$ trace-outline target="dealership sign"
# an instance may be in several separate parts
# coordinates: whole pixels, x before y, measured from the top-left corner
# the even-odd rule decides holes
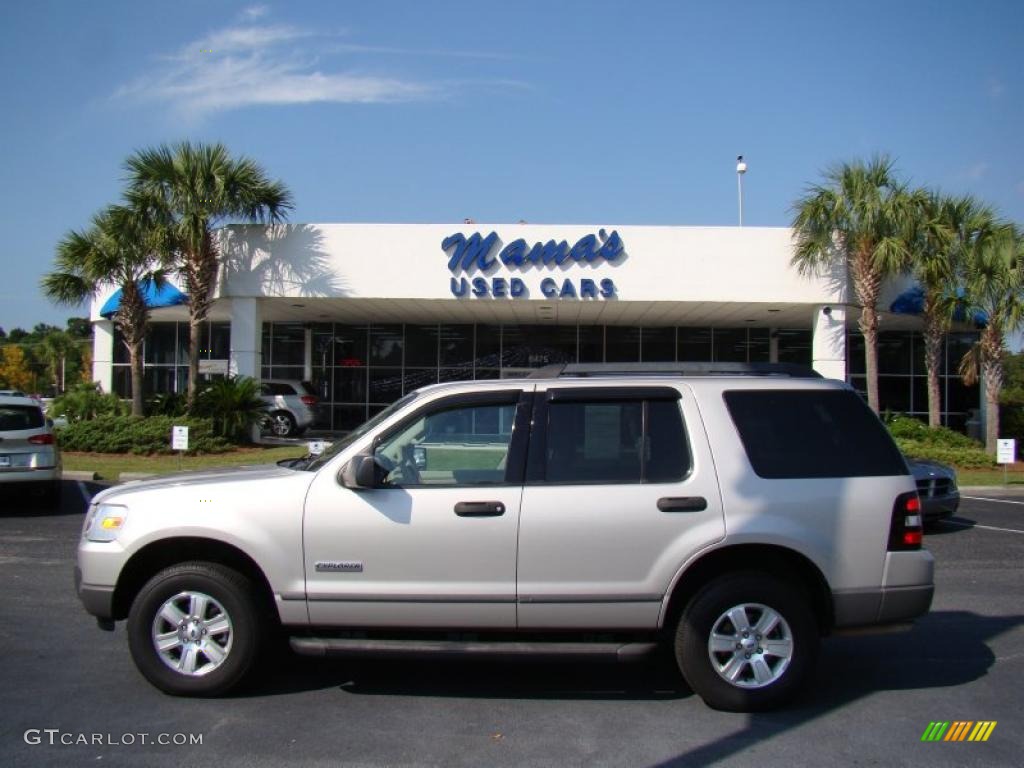
[[[584,236],[571,246],[566,240],[529,244],[522,237],[504,245],[493,231],[485,237],[478,232],[467,236],[462,233],[451,234],[442,241],[441,248],[449,256],[448,267],[454,275],[451,279],[451,293],[457,297],[527,298],[529,294],[526,279],[517,276],[505,277],[492,274],[502,268],[524,272],[533,268],[550,270],[576,266],[593,268],[604,264],[617,265],[624,256],[623,242],[616,230],[609,234],[602,228],[598,233]],[[577,279],[546,276],[539,281],[539,292],[546,298],[612,299],[616,294],[615,283],[609,278],[584,277]]]

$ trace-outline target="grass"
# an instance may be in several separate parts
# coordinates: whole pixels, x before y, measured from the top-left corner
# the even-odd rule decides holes
[[[96,471],[103,480],[116,482],[122,472],[165,474],[181,471],[207,469],[244,465],[273,463],[282,459],[302,456],[307,452],[305,445],[267,448],[258,446],[239,448],[228,453],[193,456],[156,456],[141,456],[125,454],[62,452],[64,470]]]
[[[980,486],[984,485],[999,486],[1004,485],[1004,472],[1001,467],[997,469],[985,470],[969,469],[957,470],[957,483],[962,486]],[[1024,485],[1024,462],[1018,462],[1007,467],[1006,478],[1006,484],[1012,486],[1019,486]]]

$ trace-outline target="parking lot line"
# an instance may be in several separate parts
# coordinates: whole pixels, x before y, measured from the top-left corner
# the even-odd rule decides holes
[[[963,522],[953,519],[942,520],[941,522],[949,524],[958,525],[962,527],[976,528],[1004,532],[1008,532],[1020,534],[1024,534],[1024,530],[1010,529],[973,523]]]
[[[1024,504],[1024,501],[1020,501],[985,497],[963,496],[960,498],[975,500],[987,501],[992,502],[1014,504],[1020,505]]]
[[[91,500],[91,495],[85,485],[84,481],[77,481],[77,485],[85,503],[87,508]]]

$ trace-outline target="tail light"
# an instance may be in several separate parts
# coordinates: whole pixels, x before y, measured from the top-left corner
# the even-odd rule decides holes
[[[309,407],[315,406],[318,402],[318,398],[314,396],[310,395],[304,395],[300,397],[300,401],[305,405]]]
[[[894,505],[888,545],[888,551],[912,551],[921,549],[923,535],[923,525],[920,500],[916,492],[908,492],[897,497]]]
[[[55,442],[53,434],[40,434],[38,435],[34,435],[28,438],[28,443],[36,445],[51,445]]]

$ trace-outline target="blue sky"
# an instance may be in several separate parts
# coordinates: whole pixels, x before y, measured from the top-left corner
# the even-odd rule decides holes
[[[1024,225],[1024,165],[1021,161],[1024,4],[1018,1],[701,2],[639,0],[395,1],[257,3],[179,0],[172,2],[6,2],[0,27],[1,175],[0,328],[61,323],[72,311],[50,305],[37,290],[62,235],[120,196],[123,160],[135,148],[184,139],[225,142],[234,152],[248,154],[289,185],[296,199],[295,221],[460,222],[467,216],[482,222],[725,225],[736,223],[735,155],[746,155],[745,224],[786,226],[792,200],[832,162],[886,151],[909,180],[953,192],[972,192]]]

